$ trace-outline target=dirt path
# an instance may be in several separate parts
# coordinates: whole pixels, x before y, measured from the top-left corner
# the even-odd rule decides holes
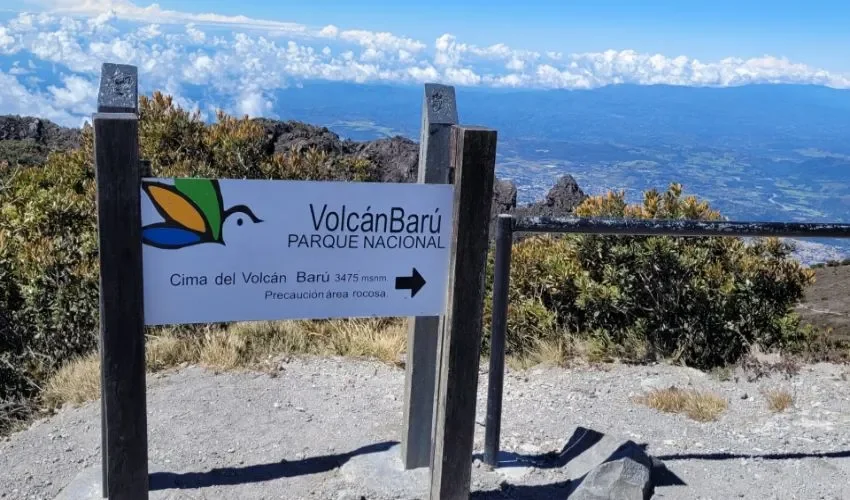
[[[508,374],[506,385],[503,449],[527,456],[561,449],[578,425],[648,444],[649,452],[665,461],[669,470],[686,485],[659,487],[654,498],[850,499],[850,371],[847,367],[830,365],[807,366],[791,381],[775,378],[754,383],[717,380],[694,370],[661,365],[649,367],[612,366],[601,369],[540,368]],[[332,359],[305,359],[284,363],[277,377],[256,373],[215,374],[193,367],[148,380],[150,459],[156,465],[151,487],[163,498],[210,499],[352,499],[417,498],[423,495],[398,493],[390,497],[364,489],[363,483],[346,472],[345,464],[355,457],[386,450],[399,437],[402,414],[403,370],[375,363]],[[99,404],[68,409],[0,442],[0,497],[7,499],[52,499],[80,471],[100,461]],[[729,410],[718,422],[700,423],[635,405],[630,398],[648,389],[673,385],[710,389],[729,400]],[[563,477],[556,468],[506,476],[479,466],[473,469],[475,498],[557,498],[563,496]],[[760,390],[781,386],[796,393],[795,408],[781,415],[769,412]],[[480,388],[476,449],[482,448],[486,375]]]

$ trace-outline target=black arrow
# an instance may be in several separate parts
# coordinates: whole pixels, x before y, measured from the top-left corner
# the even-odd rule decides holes
[[[411,297],[415,297],[418,292],[426,283],[425,279],[422,276],[414,267],[412,271],[412,276],[408,276],[396,277],[395,285],[395,289],[400,290],[411,290]]]

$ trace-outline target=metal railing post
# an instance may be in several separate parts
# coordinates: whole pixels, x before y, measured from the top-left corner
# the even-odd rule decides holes
[[[496,226],[494,274],[492,313],[491,347],[490,352],[488,393],[486,420],[484,462],[493,467],[498,466],[504,373],[505,343],[507,328],[508,299],[511,255],[513,236],[513,217],[509,215],[499,215]]]

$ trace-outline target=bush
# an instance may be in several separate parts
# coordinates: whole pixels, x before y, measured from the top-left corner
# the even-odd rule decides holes
[[[739,238],[715,237],[587,236],[532,237],[515,245],[511,273],[508,348],[519,355],[528,350],[536,338],[570,335],[619,356],[644,359],[668,358],[703,368],[737,362],[755,343],[764,348],[792,348],[804,340],[797,316],[790,309],[800,299],[814,274],[789,257],[793,248],[777,239],[760,239],[748,244]],[[641,205],[627,205],[622,192],[587,199],[575,212],[581,217],[718,220],[721,215],[694,197],[682,197],[681,186],[673,184],[664,194],[648,190]]]
[[[48,154],[49,150],[46,146],[42,145],[31,139],[25,140],[0,140],[0,161],[4,161],[13,166],[31,166],[40,164],[44,161]]]
[[[97,342],[98,310],[98,277],[93,138],[91,127],[86,127],[82,135],[80,148],[74,151],[51,153],[40,168],[21,168],[8,162],[0,162],[0,403],[36,395],[42,382],[63,363],[93,350]],[[199,117],[175,106],[170,98],[156,92],[151,98],[140,98],[140,155],[151,162],[152,174],[163,177],[186,176],[229,178],[339,180],[375,180],[372,165],[360,159],[332,157],[313,150],[275,154],[262,126],[255,120],[234,118],[219,113],[217,123],[206,125]]]

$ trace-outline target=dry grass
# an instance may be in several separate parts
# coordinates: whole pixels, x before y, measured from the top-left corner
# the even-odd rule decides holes
[[[87,356],[75,359],[66,364],[54,375],[49,379],[44,388],[43,397],[44,404],[50,408],[58,408],[67,403],[77,405],[99,398],[100,394],[100,383],[99,356],[95,353]]]
[[[149,336],[146,341],[146,362],[147,370],[151,372],[156,372],[179,366],[184,363],[194,363],[198,362],[200,354],[200,347],[199,343],[187,338],[182,338],[170,332],[162,335]]]
[[[523,355],[511,356],[506,356],[506,363],[511,369],[518,370],[524,370],[539,365],[549,365],[565,367],[569,365],[571,361],[575,359],[575,349],[571,341],[567,338],[560,338],[556,340],[535,340],[534,347]]]
[[[146,364],[149,372],[157,372],[189,364],[196,364],[218,371],[267,368],[277,358],[283,355],[332,355],[374,359],[397,365],[406,346],[406,325],[403,321],[384,319],[347,319],[328,321],[263,322],[234,324],[225,329],[208,328],[189,333],[166,329],[146,339]],[[78,405],[100,397],[100,367],[97,353],[69,362],[47,382],[43,395],[43,404],[48,408],[58,408],[66,404]]]
[[[643,396],[636,398],[636,402],[663,412],[687,415],[691,419],[702,422],[715,421],[724,413],[728,405],[726,400],[713,393],[694,390],[685,390],[674,387],[664,389],[656,389]]]
[[[785,411],[792,407],[794,402],[794,396],[788,391],[784,389],[775,389],[764,392],[764,394],[767,400],[769,410],[775,413],[780,413]]]

